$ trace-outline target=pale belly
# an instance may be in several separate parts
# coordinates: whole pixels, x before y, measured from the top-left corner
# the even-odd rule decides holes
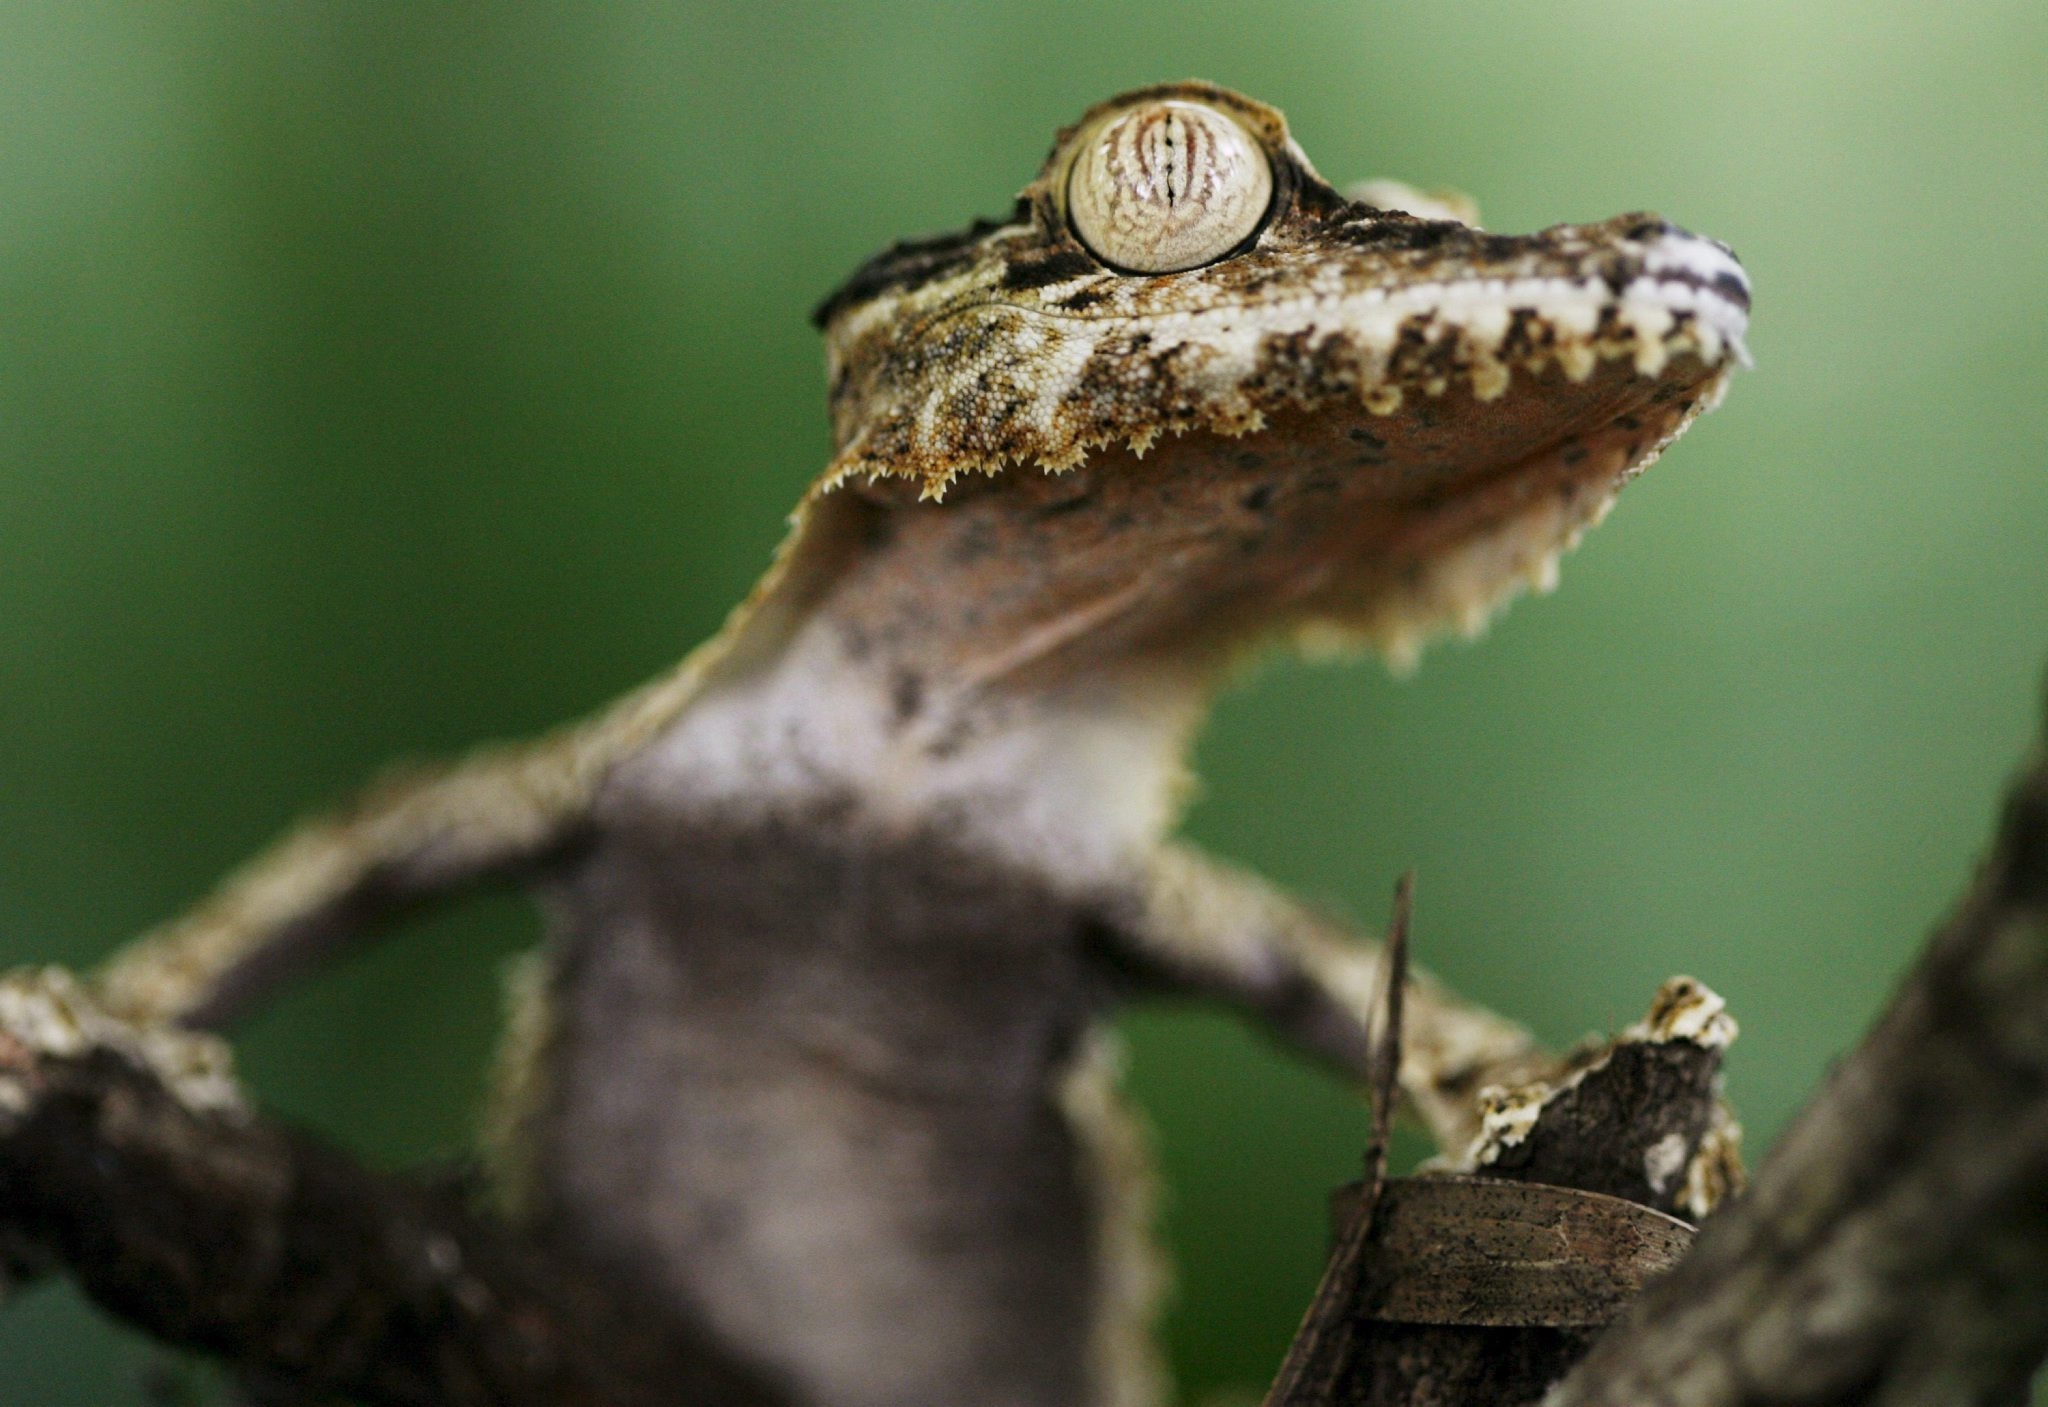
[[[821,1407],[1076,1407],[1099,1396],[1091,1354],[1099,1310],[1100,1190],[1060,1105],[1061,1084],[1111,991],[1086,957],[1082,922],[1070,904],[928,841],[879,851],[771,825],[713,829],[663,822],[601,838],[556,895],[555,1033],[533,1164],[538,1224],[596,1260],[609,1277],[659,1298]]]

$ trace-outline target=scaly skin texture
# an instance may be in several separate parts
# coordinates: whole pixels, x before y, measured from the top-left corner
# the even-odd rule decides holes
[[[1143,1153],[1116,1104],[1107,1016],[1133,996],[1192,992],[1234,1004],[1289,1044],[1358,1077],[1376,952],[1324,918],[1171,840],[1187,740],[1229,665],[1273,639],[1369,641],[1403,664],[1431,631],[1476,628],[1514,591],[1552,583],[1555,559],[1722,389],[1746,328],[1747,283],[1727,250],[1642,214],[1507,238],[1443,217],[1459,209],[1376,185],[1377,206],[1347,201],[1314,173],[1273,109],[1208,85],[1177,84],[1111,99],[1065,132],[1008,220],[885,251],[822,305],[837,450],[767,577],[714,642],[586,725],[376,790],[352,812],[308,826],[104,972],[100,999],[137,1027],[224,1024],[291,973],[398,912],[489,878],[516,877],[544,897],[554,936],[524,975],[495,1123],[507,1207],[559,1252],[720,1339],[800,1401],[827,1407],[1139,1407],[1162,1391],[1145,1328],[1161,1277],[1146,1247]],[[1196,103],[1198,121],[1136,124],[1146,139],[1234,121],[1269,165],[1271,200],[1254,232],[1202,266],[1154,276],[1121,272],[1093,255],[1067,217],[1078,139],[1128,110]],[[1523,1033],[1421,981],[1411,1000],[1403,1088],[1454,1152],[1478,1131],[1477,1092],[1536,1060]],[[1159,141],[1130,159],[1182,159]]]
[[[1436,396],[1456,382],[1488,401],[1505,395],[1513,372],[1557,364],[1579,380],[1601,359],[1626,358],[1648,379],[1678,355],[1718,368],[1741,337],[1749,294],[1739,267],[1725,250],[1641,213],[1514,238],[1346,201],[1317,175],[1273,109],[1206,85],[1176,84],[1110,99],[1066,131],[1007,223],[977,225],[961,236],[902,244],[865,265],[817,314],[828,335],[838,453],[831,475],[911,476],[936,495],[961,474],[1025,462],[1063,471],[1110,443],[1144,450],[1168,432],[1249,433],[1278,411],[1361,401],[1386,414],[1409,394]],[[1068,140],[1102,113],[1151,98],[1197,100],[1238,116],[1269,148],[1277,177],[1273,211],[1253,247],[1203,268],[1149,279],[1105,269],[1068,227],[1062,183],[1073,157]]]

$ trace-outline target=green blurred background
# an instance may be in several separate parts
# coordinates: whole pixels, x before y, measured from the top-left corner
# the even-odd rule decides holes
[[[1469,190],[1504,231],[1649,207],[1734,244],[1756,283],[1755,368],[1568,564],[1560,597],[1516,607],[1481,648],[1440,646],[1405,684],[1372,667],[1272,666],[1229,697],[1204,742],[1194,835],[1368,921],[1402,867],[1419,868],[1422,960],[1557,1041],[1633,1019],[1665,975],[1688,970],[1726,994],[1745,1025],[1730,1080],[1758,1151],[1866,1022],[1979,853],[2000,781],[2030,737],[2048,639],[2048,6],[2007,3],[1047,4],[500,3],[9,0],[0,31],[0,961],[87,960],[178,907],[306,807],[337,798],[393,756],[440,754],[586,712],[705,636],[763,565],[787,507],[827,451],[812,303],[874,247],[1003,209],[1059,125],[1121,87],[1198,74],[1282,105],[1312,158],[1339,183],[1378,173]],[[1133,1019],[1134,1084],[1157,1126],[1181,1286],[1168,1331],[1185,1394],[1263,1383],[1306,1300],[1320,1257],[1323,1194],[1356,1164],[1362,1120],[1350,1097],[1218,1018],[1176,1011]],[[467,1138],[496,1019],[496,971],[535,925],[508,899],[422,925],[279,1004],[241,1042],[248,1073],[268,1104],[392,1165],[449,1153]],[[134,1404],[154,1352],[55,1287],[0,1314],[0,1404]]]

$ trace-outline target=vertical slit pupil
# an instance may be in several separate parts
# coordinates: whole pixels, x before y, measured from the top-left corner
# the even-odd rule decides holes
[[[1264,215],[1271,188],[1271,168],[1254,135],[1226,116],[1189,104],[1160,102],[1104,119],[1093,140],[1081,149],[1069,176],[1070,220],[1085,245],[1106,262],[1130,272],[1159,273],[1191,269],[1221,256],[1255,229]]]

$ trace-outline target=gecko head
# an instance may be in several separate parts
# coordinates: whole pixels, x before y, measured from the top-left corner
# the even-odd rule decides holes
[[[1743,353],[1748,280],[1727,247],[1641,213],[1513,237],[1482,231],[1457,208],[1383,182],[1348,200],[1317,175],[1276,110],[1214,86],[1181,82],[1111,98],[1067,128],[1007,219],[892,247],[863,266],[816,313],[827,338],[836,457],[820,486],[889,501],[995,502],[1008,546],[1059,566],[1045,584],[1052,615],[1087,613],[1091,646],[1146,651],[1197,638],[1233,644],[1274,634],[1370,641],[1403,663],[1427,635],[1448,625],[1474,630],[1517,589],[1550,585],[1558,555],[1605,512],[1617,491],[1718,398]]]

